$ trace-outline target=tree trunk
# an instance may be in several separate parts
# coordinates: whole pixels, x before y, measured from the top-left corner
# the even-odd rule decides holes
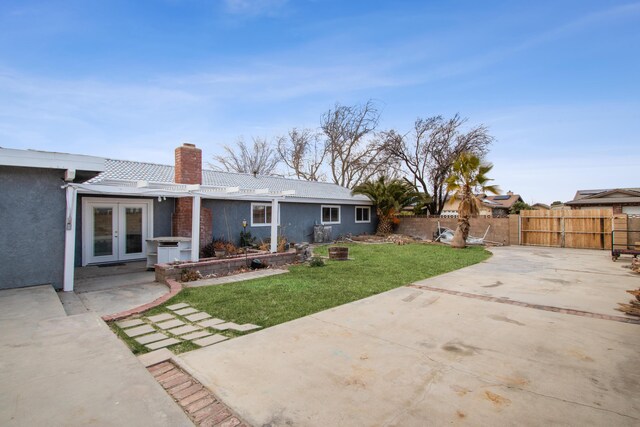
[[[393,226],[392,217],[388,216],[379,216],[378,219],[378,223],[377,227],[376,234],[381,235],[386,235],[390,234],[393,230]]]
[[[466,248],[466,240],[469,234],[470,226],[469,222],[469,218],[463,217],[458,219],[458,225],[454,234],[453,239],[451,243],[451,247],[456,248]]]

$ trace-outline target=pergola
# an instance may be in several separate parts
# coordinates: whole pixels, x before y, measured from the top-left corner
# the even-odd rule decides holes
[[[253,201],[270,202],[272,207],[271,224],[271,244],[270,248],[271,252],[277,252],[278,228],[278,216],[279,202],[288,196],[295,196],[295,190],[272,192],[268,188],[260,189],[243,189],[239,187],[224,187],[194,184],[173,184],[143,181],[111,180],[104,180],[97,184],[77,183],[68,183],[63,186],[66,190],[64,274],[63,291],[72,291],[74,282],[74,271],[77,194],[111,195],[166,198],[189,197],[193,199],[192,210],[192,235],[191,260],[195,262],[199,260],[200,222],[200,208],[202,199],[235,200],[249,199]]]

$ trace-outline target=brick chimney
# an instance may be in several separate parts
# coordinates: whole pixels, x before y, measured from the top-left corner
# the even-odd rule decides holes
[[[202,184],[202,151],[193,144],[186,143],[175,149],[175,172],[174,182],[178,184]],[[172,218],[172,236],[191,237],[192,227],[192,198],[188,197],[176,198],[175,207],[175,211]],[[212,240],[212,213],[210,209],[201,207],[200,218],[200,238],[199,247],[201,248]]]
[[[185,143],[183,145],[175,149],[175,175],[174,182],[180,184],[202,184],[202,151],[193,144]]]

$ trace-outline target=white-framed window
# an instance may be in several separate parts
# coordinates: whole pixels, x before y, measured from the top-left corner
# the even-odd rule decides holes
[[[367,206],[356,206],[355,209],[355,222],[358,223],[370,223],[371,221],[371,207]]]
[[[341,221],[340,206],[336,205],[321,205],[321,224],[340,224]]]
[[[251,226],[270,226],[272,218],[272,205],[269,203],[251,203]],[[282,205],[280,205],[278,211],[279,215]],[[280,222],[280,215],[278,216],[278,226]]]

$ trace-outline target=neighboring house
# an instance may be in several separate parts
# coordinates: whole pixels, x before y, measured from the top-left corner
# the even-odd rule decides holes
[[[549,205],[541,203],[536,203],[530,206],[534,210],[550,210],[551,208]]]
[[[495,217],[508,215],[511,208],[516,201],[523,201],[520,195],[512,193],[510,190],[506,195],[497,195],[489,196],[482,194],[477,196],[482,200],[482,207],[480,213],[481,216],[493,216]],[[446,202],[441,215],[445,216],[458,216],[458,207],[460,203],[460,199],[451,197]]]
[[[509,215],[510,210],[516,202],[524,202],[521,196],[510,191],[503,195],[484,196],[483,203],[491,206],[491,210],[492,216],[505,216]]]
[[[375,212],[366,196],[352,196],[350,190],[336,184],[202,170],[202,151],[189,143],[175,149],[175,166],[107,159],[97,157],[26,150],[0,149],[0,219],[2,226],[0,233],[0,251],[3,261],[0,265],[0,289],[45,284],[72,291],[74,267],[96,264],[146,259],[146,239],[168,236],[189,237],[200,244],[192,245],[191,260],[198,260],[199,249],[217,237],[238,244],[244,219],[247,223],[247,231],[259,239],[271,239],[271,250],[275,253],[278,237],[283,236],[294,242],[312,241],[314,225],[332,226],[331,235],[375,233]]]
[[[640,214],[640,188],[618,188],[614,189],[586,190],[578,190],[573,200],[569,201],[565,205],[569,206],[573,209],[611,208],[614,214],[622,213],[633,214]]]
[[[450,196],[446,201],[440,216],[449,216],[458,217],[458,210],[460,203],[460,198]],[[479,215],[482,216],[491,216],[491,207],[484,203],[483,202]],[[480,194],[478,197],[482,199],[486,196]]]

